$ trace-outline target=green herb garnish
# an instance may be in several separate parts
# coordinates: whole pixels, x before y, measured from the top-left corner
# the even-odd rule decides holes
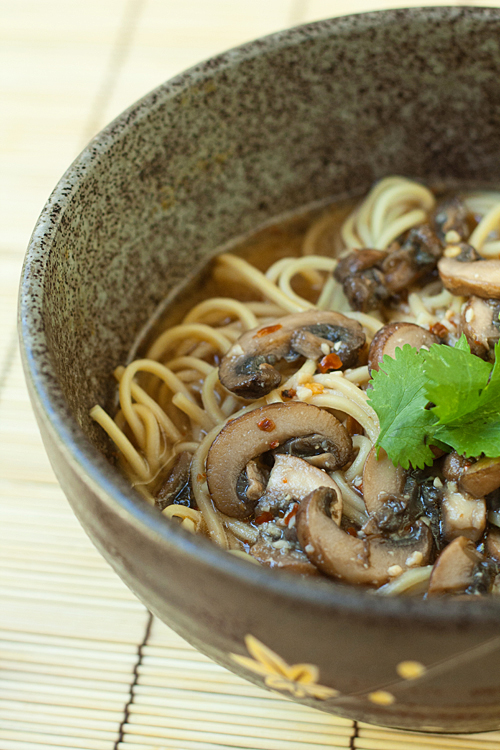
[[[466,339],[464,334],[454,347],[434,344],[427,350],[418,351],[407,344],[396,350],[394,359],[385,354],[379,371],[372,371],[370,402],[379,417],[381,428],[377,446],[384,448],[393,462],[405,468],[420,468],[432,464],[434,457],[431,446],[438,446],[448,450],[454,449],[460,454],[470,457],[480,456],[495,457],[500,456],[500,342],[495,347],[495,364],[488,363],[471,353]]]

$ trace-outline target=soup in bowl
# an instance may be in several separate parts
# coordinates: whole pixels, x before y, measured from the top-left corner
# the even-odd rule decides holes
[[[495,448],[470,439],[479,408],[492,436],[496,425],[491,405],[497,313],[493,285],[497,254],[494,215],[500,162],[498,10],[431,8],[354,16],[305,26],[242,47],[205,63],[152,92],[98,135],[61,179],[36,226],[24,268],[20,308],[23,359],[34,407],[53,467],[79,519],[104,556],[149,609],[210,657],[252,681],[325,711],[386,725],[429,731],[474,731],[499,727],[500,603],[497,599]],[[475,334],[474,322],[489,315],[489,334]]]

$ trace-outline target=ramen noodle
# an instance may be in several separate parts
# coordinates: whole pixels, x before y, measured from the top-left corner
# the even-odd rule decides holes
[[[195,303],[180,322],[163,329],[141,357],[113,372],[118,383],[119,409],[113,418],[97,405],[90,412],[116,446],[121,467],[142,497],[187,531],[205,536],[230,553],[256,564],[356,584],[381,594],[444,595],[480,595],[499,591],[500,511],[497,499],[500,476],[498,460],[438,451],[432,468],[404,470],[375,448],[381,425],[369,400],[371,372],[406,342],[418,349],[437,343],[452,347],[464,333],[474,354],[490,362],[499,336],[500,288],[480,277],[500,258],[500,193],[488,191],[438,197],[424,184],[395,176],[382,179],[349,213],[338,205],[316,217],[301,237],[299,250],[287,255],[287,244],[261,269],[238,254],[220,254],[212,263],[210,283],[215,295]]]

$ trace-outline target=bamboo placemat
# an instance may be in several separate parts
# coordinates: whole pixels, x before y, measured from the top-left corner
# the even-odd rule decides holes
[[[386,730],[329,716],[256,688],[211,662],[147,612],[110,569],[81,530],[55,480],[43,448],[27,396],[17,350],[15,328],[17,287],[24,250],[39,211],[60,175],[92,135],[131,102],[167,78],[203,58],[247,40],[301,22],[339,14],[405,4],[392,0],[272,0],[208,0],[6,0],[0,0],[0,599],[0,750],[77,750],[221,750],[225,749],[300,750],[351,748],[358,750],[499,750],[500,732],[468,737],[425,736]]]

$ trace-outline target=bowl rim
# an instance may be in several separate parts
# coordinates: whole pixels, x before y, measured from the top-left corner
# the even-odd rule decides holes
[[[42,322],[44,294],[43,282],[46,262],[61,219],[80,182],[99,164],[100,158],[128,128],[136,127],[157,107],[218,72],[280,48],[299,45],[312,38],[340,36],[355,25],[358,31],[411,20],[428,22],[463,16],[485,21],[492,20],[500,21],[500,8],[469,6],[426,6],[418,8],[391,9],[336,17],[305,24],[268,35],[230,49],[192,67],[157,87],[129,107],[95,136],[71,164],[57,184],[44,207],[33,231],[24,262],[19,293],[18,326],[23,367],[39,417],[72,469],[107,508],[141,530],[143,535],[156,543],[166,545],[227,577],[279,597],[330,612],[336,611],[407,622],[447,623],[456,626],[477,625],[496,626],[500,621],[500,597],[488,597],[481,601],[431,600],[378,596],[364,589],[322,579],[305,580],[283,571],[270,572],[228,554],[203,537],[195,537],[172,523],[158,523],[158,511],[140,498],[116,468],[88,441],[66,403],[54,369]]]

